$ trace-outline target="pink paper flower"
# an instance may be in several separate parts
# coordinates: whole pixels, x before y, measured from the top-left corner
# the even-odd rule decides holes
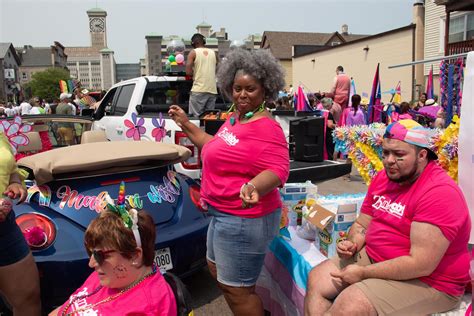
[[[156,142],[163,140],[166,135],[167,131],[166,132],[165,125],[166,123],[164,119],[163,118],[162,113],[159,113],[159,119],[153,118],[152,119],[152,123],[156,128],[155,127],[152,131],[152,137],[154,137]]]
[[[21,116],[15,116],[12,122],[8,120],[0,120],[0,133],[3,133],[8,139],[13,150],[13,153],[16,154],[18,147],[27,145],[29,142],[29,138],[24,134],[31,131],[32,127],[31,125],[26,125],[22,124]]]
[[[126,133],[127,138],[132,138],[136,141],[140,140],[141,139],[141,135],[145,134],[146,130],[147,129],[143,126],[144,124],[144,120],[142,117],[137,120],[137,116],[136,113],[132,113],[132,121],[128,120],[130,119],[125,119],[124,123],[127,128],[128,126],[128,129]]]

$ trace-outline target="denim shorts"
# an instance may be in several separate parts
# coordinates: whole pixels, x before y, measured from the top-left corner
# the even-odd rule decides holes
[[[0,222],[0,266],[4,266],[16,263],[24,258],[29,254],[30,250],[26,242],[22,233],[15,220],[15,215],[12,209],[7,217],[4,222]]]
[[[218,211],[214,207],[209,206],[208,214],[213,217],[208,228],[207,241],[207,259],[216,264],[217,272],[217,280],[222,284],[235,287],[250,287],[255,285],[262,268],[266,252],[270,243],[278,233],[281,214],[281,209],[279,208],[265,216],[257,218],[245,218],[236,216]]]

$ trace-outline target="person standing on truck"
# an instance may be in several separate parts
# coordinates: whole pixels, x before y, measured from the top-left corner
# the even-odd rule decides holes
[[[234,49],[226,55],[226,61],[220,65],[217,75],[220,91],[233,100],[233,111],[214,137],[206,133],[191,122],[184,111],[178,105],[171,105],[169,112],[170,116],[197,147],[202,149],[202,173],[201,200],[212,219],[209,226],[207,240],[207,257],[209,270],[218,283],[230,308],[234,315],[264,315],[261,298],[255,293],[255,285],[262,268],[268,245],[278,232],[281,213],[281,201],[278,188],[283,186],[289,176],[289,154],[286,140],[282,129],[266,108],[264,101],[275,98],[284,86],[284,77],[282,67],[268,50],[247,51],[242,49]]]
[[[336,70],[336,74],[333,85],[329,93],[323,93],[324,97],[328,97],[333,98],[334,102],[339,104],[343,111],[348,105],[350,89],[350,77],[344,73],[344,68],[341,66],[337,66]]]
[[[186,66],[186,74],[193,77],[193,83],[189,103],[189,115],[198,116],[205,111],[214,109],[217,95],[216,80],[216,75],[217,57],[214,51],[205,47],[206,41],[204,36],[196,32],[191,39],[191,44],[194,49],[188,55]]]

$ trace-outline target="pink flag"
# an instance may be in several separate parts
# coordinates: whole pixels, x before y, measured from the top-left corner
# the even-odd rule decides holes
[[[433,99],[434,94],[433,77],[433,66],[431,66],[431,67],[428,78],[426,89],[427,99]]]

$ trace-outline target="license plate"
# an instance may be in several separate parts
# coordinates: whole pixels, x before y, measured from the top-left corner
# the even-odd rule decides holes
[[[160,269],[165,270],[169,270],[173,268],[173,264],[171,258],[171,254],[170,249],[168,246],[167,248],[163,248],[161,249],[155,250],[155,257],[154,259],[155,263]]]

